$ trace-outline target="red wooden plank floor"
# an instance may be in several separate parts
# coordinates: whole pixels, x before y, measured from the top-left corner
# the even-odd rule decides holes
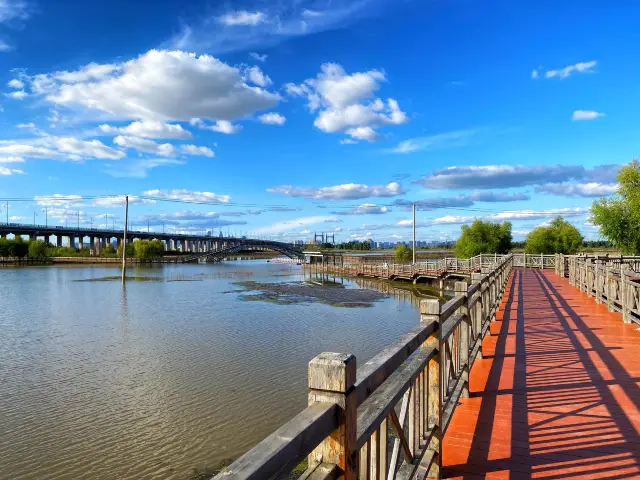
[[[444,478],[621,479],[640,478],[640,330],[637,324],[623,324],[620,314],[608,312],[606,306],[600,305],[551,271],[517,270],[512,275],[497,318],[483,344],[484,359],[476,360],[470,376],[470,398],[461,401],[455,412],[443,443]]]

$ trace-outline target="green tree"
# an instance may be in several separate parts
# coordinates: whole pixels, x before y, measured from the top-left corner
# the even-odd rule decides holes
[[[512,247],[512,226],[510,222],[498,223],[476,219],[471,225],[466,225],[462,226],[460,239],[456,242],[455,251],[456,256],[460,258],[469,258],[481,254],[493,253],[504,254],[510,251]]]
[[[600,228],[600,233],[610,241],[617,249],[626,254],[640,254],[640,163],[634,159],[630,164],[622,168],[617,177],[619,184],[617,196],[608,199],[603,198],[594,202],[591,208],[592,223]]]
[[[0,238],[0,257],[6,257],[10,256],[10,241],[5,238]]]
[[[34,240],[29,242],[28,247],[28,256],[34,258],[42,258],[47,256],[48,246],[46,242],[39,240]]]
[[[16,236],[16,238],[10,242],[10,256],[14,257],[23,258],[28,254],[29,250],[29,244],[23,240],[20,236]]]
[[[133,258],[135,255],[135,247],[133,242],[127,242],[127,247],[126,254],[128,258]],[[121,258],[123,253],[123,245],[125,245],[121,242],[117,249],[117,257]]]
[[[525,247],[525,253],[536,254],[553,254],[557,253],[568,254],[575,254],[582,246],[583,242],[583,238],[578,229],[559,216],[552,221],[549,226],[542,226],[535,229],[528,234]]]
[[[413,250],[405,244],[401,243],[396,246],[394,252],[394,257],[397,262],[404,262],[411,261],[413,257]]]
[[[103,257],[110,258],[116,257],[117,252],[116,251],[113,246],[109,243],[103,248],[102,253]]]
[[[152,259],[160,257],[164,254],[164,248],[162,242],[159,240],[140,240],[133,244],[135,252],[135,257],[142,259]]]

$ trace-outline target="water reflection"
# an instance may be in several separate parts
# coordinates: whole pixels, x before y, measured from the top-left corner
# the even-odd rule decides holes
[[[423,289],[403,288],[372,279],[346,279],[326,273],[310,272],[296,265],[279,265],[258,261],[241,261],[207,265],[171,265],[153,269],[133,268],[127,273],[134,277],[158,277],[158,281],[127,281],[124,289],[119,281],[80,281],[118,275],[116,268],[98,266],[3,269],[0,279],[0,379],[0,478],[22,479],[49,478],[185,479],[190,471],[241,454],[306,406],[306,367],[309,360],[322,351],[352,353],[363,363],[419,322],[418,295],[429,295]],[[367,288],[390,295],[366,308],[340,308],[320,303],[283,305],[240,300],[241,293],[223,293],[237,289],[233,282],[248,280],[259,282],[334,282],[347,288]]]

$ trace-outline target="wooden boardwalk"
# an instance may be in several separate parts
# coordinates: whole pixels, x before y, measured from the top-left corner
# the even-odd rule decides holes
[[[470,375],[470,398],[461,399],[443,441],[443,478],[556,479],[640,479],[640,329],[636,323],[624,324],[619,313],[608,313],[606,305],[600,305],[551,271],[519,269],[512,273],[495,322],[491,326],[492,335],[485,338],[483,344],[484,358],[476,360]]]

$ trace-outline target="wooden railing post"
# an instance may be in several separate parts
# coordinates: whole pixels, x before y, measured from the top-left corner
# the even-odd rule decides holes
[[[626,281],[626,275],[624,269],[624,267],[621,263],[620,270],[620,287],[621,297],[620,299],[622,311],[622,315],[623,323],[631,323],[630,312],[630,301],[631,297],[629,294],[629,290],[628,285]]]
[[[465,383],[462,389],[461,398],[469,398],[469,387],[468,383],[469,379],[469,358],[471,342],[470,341],[470,329],[471,331],[470,313],[468,307],[469,298],[468,293],[468,284],[464,281],[455,281],[454,289],[456,296],[461,296],[465,297],[465,301],[459,309],[459,313],[465,315],[465,320],[460,325],[460,359],[463,375],[466,375]]]
[[[477,290],[478,299],[473,307],[472,316],[477,337],[481,343],[482,342],[483,336],[485,314],[484,313],[484,295],[482,292],[482,287],[484,276],[484,274],[478,273],[471,273],[471,280],[472,284],[478,284],[478,292]],[[482,347],[479,347],[476,359],[477,358],[482,359]],[[475,344],[476,339],[473,339]]]
[[[320,354],[309,362],[308,371],[308,383],[309,389],[308,398],[309,406],[315,402],[330,403],[336,403],[340,408],[338,429],[331,433],[309,456],[309,465],[323,463],[335,464],[340,470],[338,477],[355,480],[358,474],[357,457],[355,453],[357,418],[357,408],[355,395],[349,395],[353,388],[356,378],[356,359],[353,355],[325,352]]]
[[[441,324],[440,305],[438,299],[429,299],[421,301],[421,323],[437,321],[439,326],[435,332],[424,344],[425,348],[437,348],[438,352],[429,362],[428,367],[427,406],[428,428],[434,429],[434,433],[427,451],[426,455],[433,455],[433,460],[426,478],[439,480],[441,473],[442,457],[441,446],[442,436],[441,427],[442,405],[441,370],[441,354],[443,346],[441,339]]]
[[[598,260],[596,260],[594,268],[595,288],[595,299],[597,304],[602,304],[602,293],[600,268],[600,264]]]
[[[611,272],[612,266],[609,262],[605,267],[606,275],[606,287],[605,287],[607,298],[607,303],[608,311],[611,312],[613,311],[613,305],[612,292],[613,288],[611,284]]]

